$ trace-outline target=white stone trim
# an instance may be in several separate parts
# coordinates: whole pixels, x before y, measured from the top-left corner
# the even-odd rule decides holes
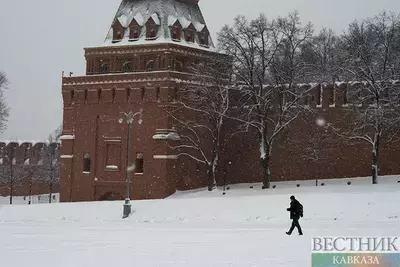
[[[71,159],[75,156],[71,155],[61,155],[60,158],[63,159]]]
[[[75,138],[75,136],[73,135],[62,135],[60,138],[60,140],[74,140]]]
[[[156,159],[177,159],[178,157],[178,155],[154,155],[153,158]]]

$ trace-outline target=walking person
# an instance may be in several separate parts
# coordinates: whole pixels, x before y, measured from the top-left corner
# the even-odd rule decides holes
[[[303,217],[303,207],[301,203],[293,196],[291,196],[290,199],[291,200],[290,204],[290,208],[286,208],[288,209],[286,210],[290,212],[290,219],[292,220],[292,224],[290,230],[287,232],[286,233],[287,235],[291,235],[295,227],[297,227],[299,235],[303,235],[303,233],[300,225],[299,222],[300,217]]]

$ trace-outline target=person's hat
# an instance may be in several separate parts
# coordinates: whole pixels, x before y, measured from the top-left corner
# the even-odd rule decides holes
[[[296,199],[294,198],[296,197],[292,195],[290,198],[292,200]]]

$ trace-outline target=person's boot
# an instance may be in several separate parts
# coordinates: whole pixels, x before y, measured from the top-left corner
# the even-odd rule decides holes
[[[291,235],[291,233],[290,232],[286,232],[287,235]]]

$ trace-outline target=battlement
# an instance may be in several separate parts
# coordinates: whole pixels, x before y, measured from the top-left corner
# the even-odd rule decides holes
[[[337,108],[346,107],[351,105],[357,95],[356,91],[359,91],[360,87],[367,87],[369,86],[368,82],[350,81],[346,82],[324,83],[306,83],[298,84],[291,89],[296,90],[300,90],[309,91],[308,97],[304,98],[302,104],[307,105],[311,107],[318,108]],[[289,88],[289,85],[287,84],[280,86],[275,86],[266,84],[263,88]],[[392,85],[398,86],[400,90],[400,80],[395,80],[391,81]],[[246,86],[241,84],[236,85],[239,89],[246,88]],[[361,106],[371,104],[373,103],[364,102]],[[288,95],[283,97],[289,97],[289,93]]]
[[[40,160],[41,160],[42,152],[46,147],[48,147],[54,150],[55,155],[59,155],[60,148],[60,144],[56,142],[52,143],[40,141],[0,141],[0,165],[6,164],[6,160],[11,160],[13,165],[37,165]]]

